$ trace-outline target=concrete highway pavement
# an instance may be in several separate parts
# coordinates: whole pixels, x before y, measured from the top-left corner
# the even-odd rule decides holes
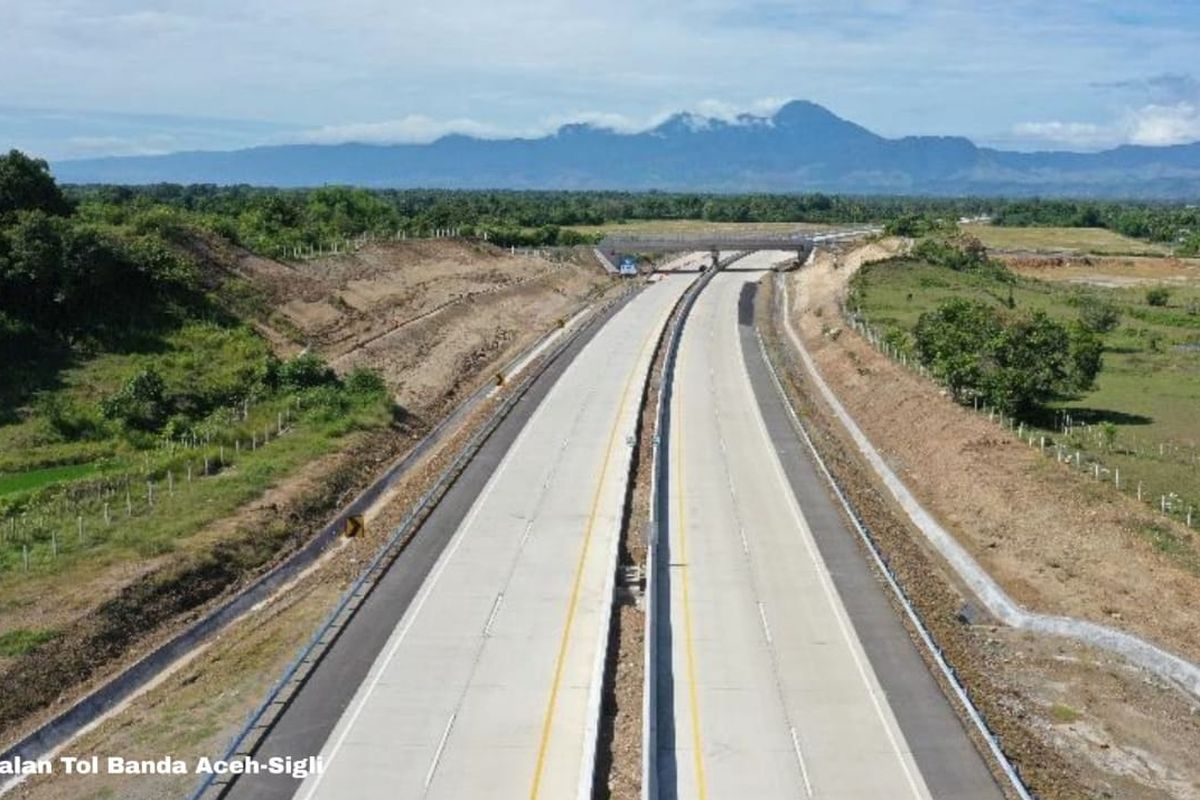
[[[999,790],[884,597],[812,467],[796,461],[801,451],[788,444],[777,398],[770,432],[761,385],[757,394],[751,372],[763,373],[763,364],[748,364],[745,342],[754,342],[745,309],[739,326],[739,299],[745,286],[761,277],[749,268],[767,268],[790,253],[756,253],[738,262],[739,272],[718,274],[699,298],[685,326],[677,363],[671,412],[668,471],[669,626],[660,626],[658,770],[660,797],[702,798],[1001,798]],[[836,572],[824,560],[833,554]]]
[[[657,338],[673,305],[694,276],[669,276],[646,288],[604,326],[558,379],[503,458],[391,635],[322,749],[325,771],[306,780],[296,796],[303,798],[561,798],[590,796],[605,641],[607,637],[618,536],[639,402]]]

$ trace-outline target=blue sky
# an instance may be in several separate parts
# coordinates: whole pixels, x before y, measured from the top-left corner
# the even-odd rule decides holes
[[[19,147],[49,158],[229,148],[279,142],[426,141],[453,130],[483,136],[540,135],[568,121],[586,120],[624,130],[644,129],[679,109],[725,117],[742,111],[767,113],[789,98],[810,99],[883,135],[958,134],[987,145],[1016,148],[1097,149],[1123,143],[1168,144],[1200,139],[1200,3],[1159,0],[1124,2],[1029,0],[816,0],[809,2],[706,0],[437,0],[3,0],[0,33],[0,148]]]

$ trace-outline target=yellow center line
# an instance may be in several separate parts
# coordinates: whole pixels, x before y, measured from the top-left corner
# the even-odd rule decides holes
[[[530,794],[531,800],[538,799],[555,715],[557,699],[575,615],[581,590],[583,574],[600,504],[606,477],[618,439],[621,422],[628,404],[631,386],[641,363],[659,328],[654,326],[643,341],[637,358],[625,381],[618,410],[611,429],[605,454],[599,473],[591,504],[591,508],[572,585],[565,624],[560,642],[551,689],[544,717],[534,776]]]
[[[695,778],[699,800],[707,800],[707,787],[703,756],[696,674],[692,616],[690,602],[686,515],[684,487],[683,430],[683,409],[679,391],[675,388],[675,411],[673,418],[675,430],[673,434],[675,454],[674,482],[676,487],[677,511],[677,521],[679,536],[679,561],[681,578],[684,620],[686,664],[692,734],[692,743]],[[682,351],[676,363],[675,374],[681,374]]]

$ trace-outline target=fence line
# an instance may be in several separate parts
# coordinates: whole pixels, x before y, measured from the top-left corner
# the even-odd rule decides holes
[[[1077,421],[1068,409],[1057,410],[1055,430],[1036,427],[983,403],[976,396],[971,407],[973,411],[1015,435],[1021,441],[1079,472],[1092,475],[1094,480],[1111,482],[1116,489],[1134,496],[1154,510],[1191,528],[1200,522],[1200,511],[1194,501],[1172,489],[1155,494],[1146,490],[1145,480],[1135,480],[1121,473],[1120,468],[1107,466],[1099,456],[1087,450],[1086,439],[1098,445],[1106,434],[1100,426]],[[860,310],[851,311],[843,305],[841,311],[844,321],[880,353],[902,367],[939,385],[944,386],[924,365],[891,342],[876,328],[872,326]],[[1159,461],[1177,453],[1188,445],[1168,441],[1157,443]],[[1200,461],[1195,446],[1191,446],[1192,456],[1175,462],[1195,467]],[[1134,458],[1154,458],[1152,445],[1150,457],[1142,454],[1141,444],[1136,444],[1134,453],[1124,452]]]
[[[202,425],[162,442],[152,451],[142,451],[141,466],[129,465],[119,473],[44,487],[52,495],[0,518],[0,556],[8,549],[7,559],[0,560],[0,575],[5,571],[5,561],[15,561],[15,568],[27,572],[36,567],[52,564],[60,555],[82,551],[101,543],[119,541],[124,533],[118,521],[148,515],[171,504],[176,495],[189,490],[192,484],[221,474],[241,460],[243,453],[255,452],[293,430],[293,409],[303,406],[298,397],[264,423],[232,432],[228,429],[202,432]],[[234,416],[248,422],[253,412],[247,400],[229,408]]]

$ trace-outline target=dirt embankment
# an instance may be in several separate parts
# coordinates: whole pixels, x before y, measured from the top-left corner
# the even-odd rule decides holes
[[[836,259],[826,253],[795,277],[796,325],[824,377],[870,439],[917,496],[1016,600],[1035,610],[1090,619],[1130,630],[1191,658],[1199,658],[1200,578],[1164,557],[1142,535],[1148,525],[1171,525],[1129,498],[1072,473],[944,396],[938,387],[891,363],[845,327],[837,307],[847,280],[860,263],[890,255],[887,243],[868,246]],[[1056,639],[1041,638],[985,624],[965,625],[954,620],[965,598],[952,574],[878,488],[844,436],[819,404],[807,403],[810,420],[826,432],[822,438],[841,480],[854,487],[886,551],[992,726],[1001,733],[1005,747],[1042,797],[1200,797],[1200,728],[1194,699],[1103,653]]]
[[[322,525],[329,512],[366,483],[456,403],[544,333],[616,284],[595,265],[510,256],[495,248],[460,242],[422,242],[370,247],[352,255],[292,265],[252,256],[224,245],[198,241],[195,250],[213,284],[235,311],[256,321],[284,355],[302,339],[346,369],[360,362],[381,368],[406,412],[402,427],[347,437],[345,450],[310,463],[231,515],[189,536],[174,553],[142,563],[105,566],[86,594],[74,593],[70,605],[48,598],[41,622],[57,626],[62,634],[50,643],[5,665],[4,683],[23,687],[21,692],[5,692],[0,708],[0,729],[5,743],[107,678],[298,546]],[[300,315],[288,316],[289,303],[325,303],[331,311],[319,323]],[[392,498],[396,509],[403,505],[405,494]],[[365,348],[355,341],[373,339]]]
[[[359,365],[379,369],[392,388],[399,406],[421,417],[436,416],[474,387],[465,377],[492,373],[555,322],[568,317],[613,282],[587,254],[559,262],[523,255],[514,256],[488,244],[455,240],[376,243],[351,253],[286,264],[244,253],[230,253],[230,273],[251,282],[262,295],[259,328],[286,354],[310,346],[342,373]]]

